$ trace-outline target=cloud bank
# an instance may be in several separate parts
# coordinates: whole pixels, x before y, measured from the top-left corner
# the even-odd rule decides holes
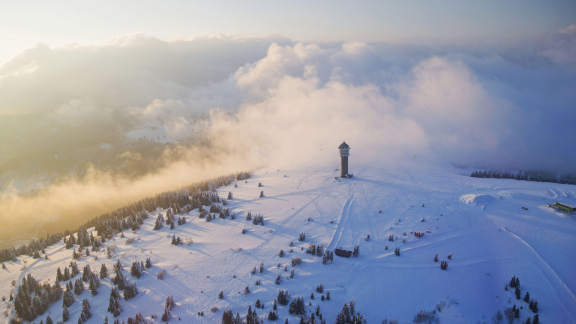
[[[281,39],[245,39],[223,38],[168,42],[143,36],[127,37],[102,46],[38,47],[29,50],[0,67],[0,181],[5,188],[0,197],[0,218],[14,226],[28,217],[70,224],[151,194],[224,173],[260,167],[285,167],[334,164],[335,148],[343,139],[351,143],[357,163],[393,165],[400,161],[413,160],[477,167],[515,169],[539,169],[574,173],[576,157],[572,142],[576,135],[576,63],[572,60],[576,35],[572,26],[544,39],[514,47],[475,48],[353,43],[303,44]],[[37,185],[40,178],[43,186],[38,193],[26,195],[18,193]]]

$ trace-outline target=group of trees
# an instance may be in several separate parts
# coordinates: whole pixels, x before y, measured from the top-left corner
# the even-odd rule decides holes
[[[306,250],[306,253],[318,256],[323,256],[324,253],[324,249],[322,245],[320,244],[317,245],[313,243],[310,243]]]
[[[240,324],[242,323],[240,317],[238,313],[237,312],[235,317],[232,311],[233,310],[225,310],[227,311],[223,312],[222,319],[222,324]]]
[[[181,238],[174,235],[173,235],[171,240],[171,244],[174,245],[178,245],[182,244],[182,240]]]
[[[110,294],[109,301],[108,312],[113,313],[111,314],[115,317],[119,316],[122,311],[122,308],[120,304],[120,295],[117,288],[113,287]]]
[[[151,198],[147,198],[107,214],[102,215],[85,225],[89,227],[93,225],[100,236],[107,237],[126,229],[137,229],[147,214],[159,208],[168,210],[168,225],[175,222],[169,216],[185,213],[202,206],[209,206],[215,203],[222,202],[214,188],[230,184],[235,181],[249,178],[251,174],[244,172],[229,176],[220,177],[212,180],[189,186],[180,190],[163,193]]]
[[[69,265],[70,266],[64,267],[64,271],[61,270],[59,266],[57,269],[56,276],[56,281],[59,282],[63,281],[67,281],[72,278],[79,274],[79,270],[77,265],[75,261],[71,261]]]
[[[544,182],[549,182],[567,184],[576,184],[576,175],[572,174],[560,175],[549,172],[537,171],[523,171],[511,172],[491,170],[476,170],[471,173],[470,177],[483,178],[498,178],[511,179],[531,181]]]
[[[157,217],[157,218],[155,222],[154,230],[158,230],[162,228],[164,224],[164,223],[172,229],[176,228],[175,227],[175,217],[176,215],[174,209],[171,207],[167,209],[166,214],[166,218],[161,212]],[[186,223],[186,218],[183,216],[179,216],[176,220],[177,225],[182,225]],[[183,210],[179,210],[180,213]]]
[[[140,278],[146,268],[150,268],[152,265],[150,258],[148,257],[145,262],[139,261],[134,261],[131,266],[131,270],[130,271],[132,276],[139,278]]]
[[[340,313],[338,315],[336,320],[336,324],[362,324],[366,323],[366,321],[361,314],[355,311],[355,305],[353,301],[352,300],[349,304],[345,304],[342,309]]]
[[[306,312],[304,300],[302,297],[295,297],[290,303],[289,308],[289,314],[304,315]]]
[[[88,300],[86,299],[84,299],[82,303],[82,309],[78,322],[80,324],[86,322],[92,316],[91,311],[90,312],[91,307]]]
[[[513,276],[510,281],[510,282],[506,284],[505,289],[507,291],[512,289],[517,300],[522,300],[528,304],[528,309],[534,314],[532,315],[528,314],[527,318],[525,322],[531,324],[537,324],[540,322],[539,318],[539,314],[538,303],[535,299],[531,297],[528,291],[526,291],[522,299],[522,291],[519,278],[515,276]],[[521,306],[519,307],[514,304],[513,307],[506,309],[504,313],[508,321],[512,322],[516,319],[520,319],[520,310],[525,308]],[[496,320],[502,320],[503,318],[502,314],[499,311],[496,316]]]
[[[65,234],[59,233],[55,233],[45,237],[47,238],[40,239],[36,239],[32,241],[27,244],[17,247],[13,247],[5,249],[0,250],[0,262],[13,261],[19,256],[23,255],[27,255],[36,258],[40,258],[40,253],[44,253],[44,249],[60,241]]]
[[[57,282],[52,285],[48,283],[39,283],[31,274],[27,274],[22,280],[21,284],[18,287],[14,300],[14,304],[16,313],[19,318],[29,321],[44,313],[51,304],[59,300],[62,294],[62,288]]]
[[[14,304],[17,317],[29,321],[44,313],[51,304],[57,302],[60,298],[63,295],[63,320],[65,321],[70,317],[67,308],[75,302],[74,295],[80,295],[85,291],[84,282],[89,283],[90,292],[95,295],[100,284],[99,278],[91,270],[89,264],[84,267],[81,277],[73,280],[80,272],[76,263],[73,260],[63,271],[58,267],[55,282],[52,286],[48,283],[39,283],[30,273],[26,276],[18,287],[14,300]],[[89,319],[89,305],[83,305],[83,309],[88,306],[87,311],[83,311],[84,320]],[[59,282],[67,282],[65,285],[66,289],[63,293]]]
[[[253,213],[249,211],[246,215],[246,220],[249,221],[253,221],[251,222],[255,225],[264,225],[264,216],[261,214],[253,214]]]
[[[51,304],[56,302],[63,296],[62,307],[62,320],[67,321],[70,315],[68,309],[75,301],[74,295],[80,295],[85,291],[84,282],[89,283],[89,289],[92,295],[97,295],[100,281],[97,275],[93,272],[88,264],[83,269],[82,276],[73,280],[80,272],[76,263],[73,260],[63,271],[59,268],[57,268],[55,284],[51,285],[48,283],[39,283],[30,273],[26,276],[18,287],[14,300],[14,304],[17,318],[30,321],[44,313]],[[89,301],[84,299],[82,307],[82,312],[78,322],[83,323],[91,317]],[[65,282],[65,292],[62,291],[61,282]],[[46,323],[53,321],[47,318]]]
[[[269,321],[275,321],[279,319],[277,305],[288,306],[288,312],[292,315],[296,315],[300,317],[300,323],[309,324],[325,324],[325,321],[318,305],[314,311],[307,312],[305,301],[303,297],[298,297],[291,299],[287,290],[279,290],[278,295],[274,301],[272,309],[268,313],[266,317]],[[250,304],[248,310],[245,316],[241,317],[239,313],[234,314],[231,310],[226,310],[222,316],[222,324],[232,324],[249,323],[256,324],[263,323],[262,317],[255,311],[259,308],[264,308],[260,300],[257,299],[254,310]],[[353,301],[349,304],[346,304],[338,316],[339,323],[346,324],[362,324],[366,322],[361,315],[355,311]],[[315,290],[321,293],[324,290],[321,284]],[[287,323],[288,319],[284,322]]]
[[[325,264],[332,263],[334,258],[334,252],[326,249],[324,252],[322,259],[322,263]]]
[[[124,299],[128,300],[134,297],[138,294],[138,290],[135,283],[131,283],[126,279],[124,275],[122,266],[119,260],[114,265],[113,269],[114,273],[114,276],[111,281],[115,286],[112,290],[110,294],[108,311],[116,317],[121,313],[122,309],[120,305],[120,295],[119,291],[123,291],[124,295]],[[131,268],[131,273],[136,276],[136,272],[132,272],[133,268],[138,270],[140,275],[143,268],[141,262],[135,262]]]
[[[75,301],[74,295],[80,295],[85,291],[84,282],[87,282],[89,286],[89,290],[92,295],[97,295],[100,284],[100,279],[107,277],[107,271],[106,266],[102,264],[100,272],[100,277],[92,271],[90,266],[88,264],[84,266],[81,277],[80,277],[75,280],[71,280],[80,273],[77,265],[73,260],[68,267],[65,267],[63,273],[59,268],[57,269],[56,282],[69,281],[65,284],[66,288],[63,297],[62,321],[66,322],[68,320],[70,315],[68,309]],[[91,317],[90,305],[87,299],[84,299],[82,303],[82,311],[78,320],[79,323],[83,323]]]

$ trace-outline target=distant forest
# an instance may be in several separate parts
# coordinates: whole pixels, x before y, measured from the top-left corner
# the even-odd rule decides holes
[[[511,179],[530,181],[543,182],[548,182],[564,184],[576,184],[576,174],[567,174],[561,175],[555,174],[551,172],[535,171],[518,171],[514,172],[491,170],[476,170],[471,173],[470,177],[483,178],[488,178]]]

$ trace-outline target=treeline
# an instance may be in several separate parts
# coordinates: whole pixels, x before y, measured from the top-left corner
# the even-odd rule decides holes
[[[483,178],[491,178],[512,179],[529,181],[544,182],[548,182],[566,184],[576,184],[576,175],[569,174],[567,175],[559,175],[548,172],[538,171],[523,171],[513,172],[490,170],[476,170],[471,173],[470,177]]]
[[[41,257],[41,253],[44,253],[44,249],[49,246],[54,244],[60,241],[64,235],[61,233],[57,233],[49,235],[43,239],[36,239],[25,245],[0,250],[0,262],[15,260],[19,256],[24,255],[28,255],[37,258]]]
[[[66,242],[69,248],[74,242],[82,247],[91,246],[96,249],[98,243],[91,234],[87,233],[87,228],[94,227],[101,238],[106,239],[119,232],[130,229],[137,230],[149,213],[159,208],[171,208],[177,214],[187,212],[202,205],[207,206],[214,202],[219,202],[220,199],[215,191],[217,187],[228,185],[235,181],[244,180],[250,177],[250,173],[242,172],[229,176],[225,176],[199,183],[174,191],[162,193],[152,198],[146,198],[134,203],[111,212],[98,216],[78,228],[76,237],[69,231],[51,234],[42,239],[36,239],[25,245],[0,250],[0,262],[15,260],[18,256],[27,255],[38,259],[46,247],[50,246],[65,238],[73,242]]]

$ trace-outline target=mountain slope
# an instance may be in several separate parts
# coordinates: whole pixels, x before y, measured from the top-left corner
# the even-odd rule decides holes
[[[576,186],[522,181],[471,178],[459,175],[452,170],[407,168],[393,171],[371,167],[358,167],[353,179],[334,179],[338,171],[329,169],[293,170],[261,170],[252,178],[217,190],[223,199],[232,191],[233,198],[227,204],[237,219],[200,220],[197,209],[186,214],[187,223],[170,230],[168,226],[156,231],[152,229],[157,215],[165,210],[154,211],[138,231],[116,236],[103,245],[113,251],[111,259],[107,258],[105,248],[77,260],[80,270],[88,263],[96,273],[104,262],[110,271],[118,258],[124,267],[126,277],[138,285],[138,297],[122,302],[121,320],[140,312],[149,319],[155,314],[159,323],[167,296],[174,296],[176,304],[171,316],[185,323],[212,323],[221,321],[223,310],[230,309],[243,315],[259,298],[265,310],[257,309],[262,318],[266,317],[280,288],[288,290],[292,298],[303,296],[309,313],[319,307],[328,323],[333,323],[343,304],[354,300],[356,309],[370,323],[379,323],[385,319],[412,322],[419,311],[437,312],[428,316],[439,318],[441,322],[462,323],[490,322],[494,316],[515,304],[522,307],[520,319],[534,316],[526,303],[515,299],[513,289],[503,289],[513,276],[520,277],[522,298],[527,290],[538,302],[540,320],[551,323],[576,322],[576,276],[572,275],[576,260],[576,217],[551,210],[545,204],[557,200],[572,204],[576,203]],[[59,243],[45,250],[49,260],[20,257],[17,262],[6,262],[6,270],[0,269],[0,280],[4,282],[19,281],[29,272],[40,280],[54,281],[57,267],[65,267],[71,260],[71,251]],[[86,323],[103,323],[104,316],[113,317],[107,310],[112,282],[105,278],[96,297],[85,290],[70,308],[70,321],[75,322],[79,316],[81,300],[86,297],[92,306],[93,317]],[[334,263],[322,264],[322,257],[304,253],[310,243],[320,244],[327,249],[359,247],[359,256],[348,258],[334,257]],[[152,259],[153,266],[139,279],[130,276],[130,263]],[[50,307],[47,313],[37,318],[37,323],[49,314],[53,320],[61,320],[61,301]],[[288,306],[278,306],[279,319],[297,323],[299,317],[288,313]],[[264,215],[264,227],[245,220],[248,212]],[[9,296],[13,288],[7,284],[0,287],[0,296]],[[172,235],[180,237],[185,243],[177,246],[171,244]],[[303,259],[303,264],[292,266],[291,260],[297,257]],[[449,262],[445,272],[439,267],[442,260]],[[159,281],[156,274],[166,270],[166,277]],[[250,273],[263,262],[263,272]],[[323,294],[314,291],[320,283],[325,288]],[[298,241],[299,233],[305,233],[305,242]],[[330,300],[321,301],[326,292],[330,292]],[[224,293],[224,299],[217,298],[220,291]],[[9,321],[5,313],[0,322]],[[400,256],[395,255],[394,248],[399,248]],[[281,249],[285,252],[284,258],[278,255]],[[289,279],[292,268],[295,276]],[[436,253],[440,261],[433,261]],[[420,239],[416,232],[425,234]],[[265,197],[259,198],[261,189]]]

